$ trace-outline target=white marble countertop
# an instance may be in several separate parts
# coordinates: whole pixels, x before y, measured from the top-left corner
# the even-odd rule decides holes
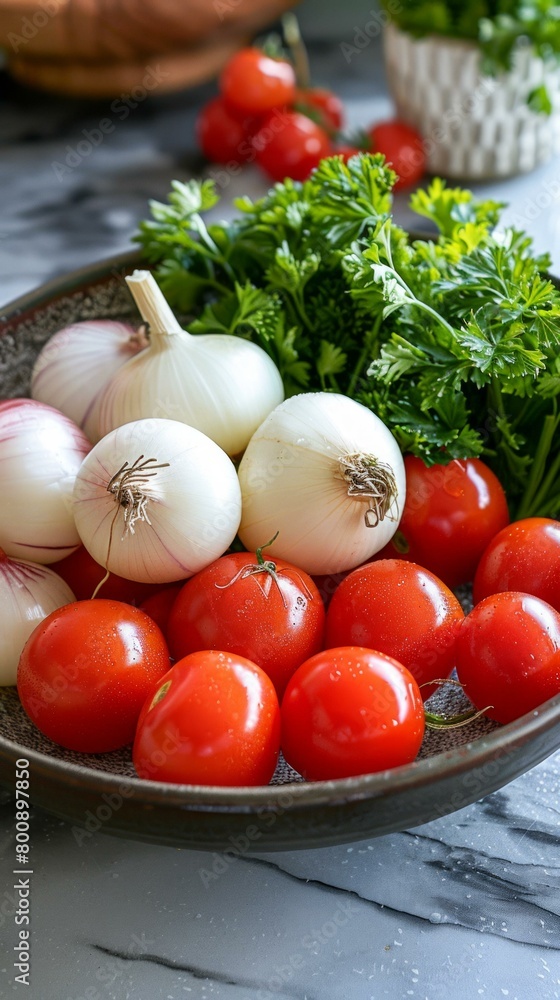
[[[76,839],[71,826],[43,813],[35,812],[31,828],[33,876],[31,890],[32,937],[31,986],[14,983],[15,906],[11,866],[16,832],[13,800],[0,806],[0,997],[26,996],[36,1000],[336,1000],[479,1000],[553,1000],[560,997],[560,758],[557,754],[503,789],[462,810],[414,830],[337,848],[225,859],[215,855],[115,839],[100,832]],[[193,149],[194,110],[211,88],[141,103],[94,149],[59,181],[54,169],[108,113],[106,104],[61,100],[25,92],[0,77],[0,305],[56,275],[127,248],[149,197],[165,197],[171,177],[196,174],[204,165]],[[510,203],[506,218],[532,232],[539,250],[548,250],[560,272],[560,163],[556,161],[528,176],[478,189]],[[334,83],[347,99],[352,125],[389,115],[378,47],[373,44],[349,65],[335,43],[313,52],[317,82]],[[256,172],[247,171],[224,191],[225,203],[243,190],[257,195],[266,185]],[[413,224],[402,195],[395,208],[400,223]]]

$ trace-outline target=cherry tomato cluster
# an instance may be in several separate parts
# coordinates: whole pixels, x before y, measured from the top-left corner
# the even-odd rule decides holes
[[[413,762],[423,739],[426,720],[423,703],[434,690],[434,681],[447,678],[454,668],[472,705],[500,723],[510,722],[560,693],[560,522],[536,517],[510,524],[503,488],[490,470],[476,458],[428,468],[418,458],[406,457],[407,497],[397,536],[375,559],[335,579],[312,579],[304,570],[283,561],[265,559],[264,550],[228,553],[182,584],[153,589],[112,576],[90,597],[105,573],[82,548],[54,567],[77,592],[78,601],[54,612],[35,628],[22,653],[17,685],[24,709],[46,737],[74,751],[103,753],[133,742],[133,762],[140,777],[168,782],[230,786],[268,783],[274,772],[281,748],[288,763],[309,780],[344,778]],[[474,578],[474,608],[467,616],[452,589]]]
[[[532,710],[560,692],[560,522],[546,518],[530,518],[510,523],[505,493],[497,478],[483,462],[473,459],[427,468],[422,461],[409,455],[405,459],[407,482],[407,498],[397,533],[379,557],[396,556],[423,564],[453,588],[473,579],[474,607],[457,632],[453,653],[458,678],[471,702],[489,717],[505,724]]]
[[[426,168],[422,137],[414,128],[397,120],[378,123],[365,130],[356,141],[345,140],[341,131],[344,126],[344,107],[339,97],[327,88],[298,86],[293,66],[287,59],[271,57],[255,46],[240,51],[230,59],[220,78],[220,95],[210,101],[202,108],[197,121],[198,141],[205,156],[211,161],[234,169],[245,163],[256,162],[273,181],[280,181],[288,177],[302,182],[324,157],[338,153],[346,159],[362,150],[382,152],[399,177],[396,188],[412,186],[421,179]]]
[[[55,611],[36,628],[23,650],[18,671],[18,688],[24,709],[45,735],[67,748],[88,753],[106,752],[134,741],[133,758],[138,775],[156,780],[219,785],[267,783],[273,774],[281,745],[289,762],[307,778],[347,776],[407,763],[416,757],[424,731],[423,701],[419,685],[430,673],[432,662],[438,675],[452,669],[452,633],[464,616],[460,604],[446,586],[422,568],[395,560],[372,563],[351,573],[339,589],[327,614],[315,581],[302,570],[281,560],[269,561],[259,551],[226,554],[179,587],[165,588],[143,600],[140,608],[107,598],[85,599]],[[401,597],[402,616],[389,611]]]

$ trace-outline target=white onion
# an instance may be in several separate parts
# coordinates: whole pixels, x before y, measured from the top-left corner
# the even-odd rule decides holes
[[[151,274],[146,271],[136,271],[127,281],[142,315],[150,326],[150,346],[119,369],[110,381],[99,403],[99,430],[102,435],[122,424],[146,417],[169,418],[182,421],[205,433],[231,456],[240,455],[258,425],[284,397],[282,381],[274,362],[258,345],[238,337],[221,334],[193,336],[181,328]]]
[[[243,511],[239,534],[246,548],[254,552],[278,531],[278,537],[267,551],[267,558],[282,558],[313,574],[330,574],[352,569],[379,551],[396,531],[405,500],[405,477],[403,459],[393,435],[378,417],[365,407],[348,397],[332,393],[320,392],[301,394],[288,399],[273,411],[253,436],[240,463],[239,474],[243,499]]]
[[[81,430],[68,418],[51,406],[29,399],[12,399],[0,403],[0,460],[1,482],[0,521],[0,545],[10,557],[29,559],[43,564],[58,561],[71,553],[80,543],[72,512],[72,492],[76,474],[91,445]]]
[[[121,426],[104,437],[87,456],[77,476],[74,491],[74,516],[82,541],[94,559],[114,574],[141,582],[165,583],[187,578],[223,554],[235,536],[241,515],[241,495],[235,467],[224,451],[201,432],[181,422],[163,419],[144,419]]]
[[[91,442],[98,441],[96,404],[100,394],[116,371],[129,359],[147,346],[148,340],[142,332],[136,332],[131,325],[109,320],[93,320],[73,323],[54,334],[44,346],[36,360],[31,379],[31,397],[57,408],[82,428]]]
[[[0,686],[15,685],[18,661],[25,642],[38,623],[58,608],[75,600],[74,594],[62,578],[52,570],[33,562],[12,560],[0,548]]]

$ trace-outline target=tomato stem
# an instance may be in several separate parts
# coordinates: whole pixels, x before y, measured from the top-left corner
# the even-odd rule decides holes
[[[150,704],[148,711],[149,711],[164,698],[167,694],[171,686],[171,680],[169,680],[164,682],[162,686],[158,688]]]
[[[308,54],[300,32],[299,23],[295,14],[288,12],[282,16],[282,27],[284,38],[290,52],[295,73],[298,87],[305,89],[309,88],[311,78]]]
[[[279,531],[277,531],[273,537],[269,541],[265,543],[261,546],[256,549],[256,554],[257,562],[260,566],[268,568],[270,566],[274,570],[277,568],[273,562],[264,560],[262,554],[263,549],[272,545],[279,535]]]
[[[494,706],[490,705],[481,710],[472,709],[455,715],[448,718],[425,710],[425,724],[428,729],[452,729],[459,728],[484,715],[487,710]]]
[[[213,584],[218,589],[227,589],[239,580],[252,576],[266,574],[269,580],[262,589],[267,598],[273,581],[278,588],[284,607],[288,607],[284,594],[280,585],[280,575],[289,576],[290,573],[298,578],[300,585],[308,600],[313,600],[313,595],[305,582],[294,567],[287,567],[283,569],[277,570],[277,564],[271,560],[263,560],[262,550],[272,544],[278,536],[278,532],[266,543],[256,549],[256,563],[247,563],[225,584]]]
[[[424,710],[425,726],[430,729],[452,729],[459,728],[484,715],[487,711],[494,706],[488,705],[484,709],[480,710],[473,708],[457,714],[447,717]],[[457,680],[453,678],[437,678],[419,685],[420,688],[435,685],[439,686],[448,685],[452,685],[459,688],[463,691],[463,685]]]

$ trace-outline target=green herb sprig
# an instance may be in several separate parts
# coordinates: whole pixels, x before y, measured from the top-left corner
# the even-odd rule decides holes
[[[440,179],[412,195],[411,207],[438,232],[433,238],[413,239],[394,223],[391,214],[391,189],[396,177],[379,154],[360,154],[344,164],[338,156],[325,160],[305,183],[284,181],[255,203],[245,198],[236,202],[239,214],[229,222],[206,224],[202,214],[218,200],[212,182],[174,182],[168,204],[152,203],[152,220],[142,223],[138,238],[172,307],[184,313],[190,332],[233,334],[257,341],[277,363],[288,395],[305,390],[343,391],[375,410],[392,429],[403,451],[413,452],[430,464],[475,456],[483,457],[503,481],[515,516],[560,515],[560,291],[546,275],[549,259],[535,254],[528,236],[514,229],[497,229],[503,205],[493,201],[477,202],[470,191],[448,188]]]

